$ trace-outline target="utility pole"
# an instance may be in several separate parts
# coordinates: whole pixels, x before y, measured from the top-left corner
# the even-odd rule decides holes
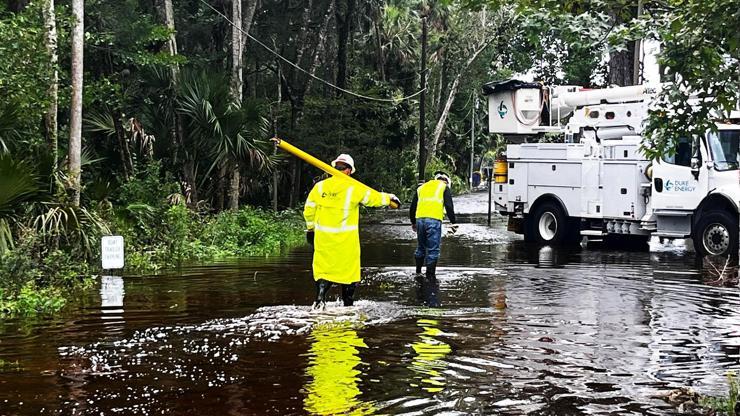
[[[478,97],[474,89],[473,94],[475,95],[474,100],[474,105],[471,111],[471,140],[470,163],[470,173],[469,178],[471,191],[472,190],[473,184],[474,160],[474,148],[475,126],[475,119],[478,102],[477,101]]]
[[[421,70],[421,86],[419,124],[419,150],[418,173],[418,182],[420,183],[424,182],[425,178],[426,151],[425,122],[425,109],[426,87],[426,60],[427,38],[427,12],[425,5],[422,14],[422,33]]]

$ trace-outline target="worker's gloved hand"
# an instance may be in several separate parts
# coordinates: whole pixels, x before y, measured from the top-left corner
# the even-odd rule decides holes
[[[400,199],[395,195],[394,194],[390,194],[390,200],[397,205],[397,208],[400,208],[402,204],[401,203]]]
[[[412,224],[411,226],[413,231],[416,233],[417,232],[417,228],[416,224]]]
[[[314,246],[314,237],[315,235],[314,230],[307,230],[306,233],[306,240],[308,244],[312,247]]]

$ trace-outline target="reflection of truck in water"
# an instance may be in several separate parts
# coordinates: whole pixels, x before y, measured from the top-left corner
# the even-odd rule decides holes
[[[660,160],[648,161],[640,150],[642,128],[654,90],[646,86],[638,86],[588,90],[572,86],[549,87],[540,84],[510,80],[483,85],[483,89],[488,98],[490,132],[504,135],[512,143],[507,146],[505,172],[492,186],[496,210],[509,217],[509,229],[524,235],[525,240],[550,244],[565,244],[580,241],[583,236],[590,238],[647,241],[652,235],[669,238],[692,238],[698,253],[717,255],[738,254],[738,206],[740,202],[739,151],[740,125],[724,120],[715,132],[708,132],[702,137],[680,139],[673,154],[666,154]],[[740,114],[734,111],[729,120],[739,121]],[[555,142],[546,143],[547,139],[556,137]]]

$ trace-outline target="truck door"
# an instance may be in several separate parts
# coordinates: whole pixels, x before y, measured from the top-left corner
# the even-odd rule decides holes
[[[653,209],[666,210],[694,210],[706,195],[708,183],[708,173],[703,163],[707,158],[706,150],[700,145],[700,141],[693,141],[688,138],[681,138],[678,143],[675,155],[664,155],[662,159],[653,165],[652,202]],[[699,147],[698,155],[700,155],[698,179],[692,172],[691,165],[692,156],[695,152],[692,148],[692,142]]]

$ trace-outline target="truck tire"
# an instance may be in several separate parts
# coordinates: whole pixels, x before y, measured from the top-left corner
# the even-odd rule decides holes
[[[527,217],[525,228],[525,241],[540,244],[562,245],[563,244],[574,244],[574,236],[580,237],[579,232],[574,226],[575,221],[566,216],[565,212],[559,204],[552,201],[546,201],[535,208]]]
[[[714,210],[716,211],[709,211],[702,215],[696,223],[693,235],[693,240],[696,252],[701,255],[731,256],[736,257],[738,254],[738,218],[737,214],[731,214],[726,211]]]

